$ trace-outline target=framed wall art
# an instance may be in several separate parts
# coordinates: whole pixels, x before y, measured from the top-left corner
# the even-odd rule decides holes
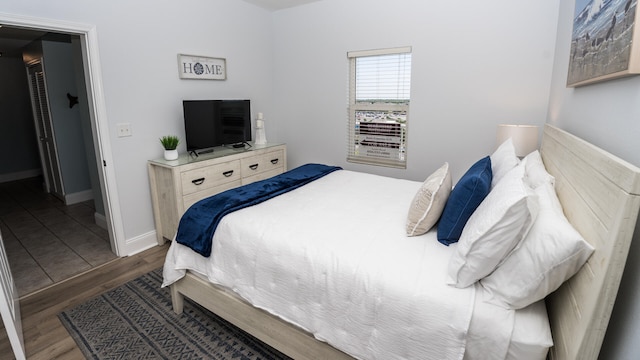
[[[179,75],[181,79],[196,79],[219,80],[226,80],[226,59],[201,56],[178,54],[178,65]]]
[[[635,26],[638,0],[576,0],[570,52],[569,67],[567,82],[567,87],[575,87],[626,76],[640,74],[640,45],[633,39],[640,39],[639,28]]]

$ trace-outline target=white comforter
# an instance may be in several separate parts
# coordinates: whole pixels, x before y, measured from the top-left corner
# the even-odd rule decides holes
[[[434,231],[419,237],[406,237],[404,228],[409,204],[421,183],[342,170],[328,175],[305,186],[258,205],[235,212],[224,217],[214,235],[211,258],[205,258],[173,241],[166,260],[163,287],[183,277],[186,269],[205,275],[212,282],[229,288],[254,305],[297,325],[354,357],[365,359],[463,359],[477,290],[472,286],[462,290],[446,285],[446,269],[453,247],[446,247],[436,241]],[[482,332],[489,331],[498,335],[484,348],[477,348],[477,353],[499,358],[506,355],[513,324],[512,311],[500,315],[504,320],[498,323],[489,319],[480,325]],[[484,328],[489,322],[491,329]]]

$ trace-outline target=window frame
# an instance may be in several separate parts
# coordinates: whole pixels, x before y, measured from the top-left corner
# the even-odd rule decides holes
[[[356,64],[358,58],[389,55],[411,54],[411,47],[401,47],[397,48],[393,48],[347,52],[349,63],[348,117],[347,162],[406,169],[407,159],[407,140],[409,121],[410,97],[401,103],[383,102],[358,102],[356,99]],[[385,156],[380,157],[371,155],[360,154],[360,140],[359,125],[357,122],[356,113],[360,111],[371,112],[381,111],[382,112],[404,112],[406,120],[404,124],[400,126],[401,132],[400,131],[399,146],[397,152],[397,158],[393,158]],[[408,83],[409,87],[408,91],[410,95],[410,87],[411,65],[409,62],[409,79]]]

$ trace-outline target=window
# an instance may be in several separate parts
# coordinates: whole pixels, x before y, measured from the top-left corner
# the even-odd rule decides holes
[[[389,49],[349,52],[348,56],[350,64],[348,126],[348,150],[347,161],[389,167],[406,168],[406,143],[409,114],[411,66],[411,47]]]

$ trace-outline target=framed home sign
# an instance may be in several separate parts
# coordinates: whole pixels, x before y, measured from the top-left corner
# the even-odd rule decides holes
[[[178,54],[178,65],[179,75],[181,79],[196,79],[219,80],[226,80],[226,59],[222,58],[218,58]]]
[[[575,87],[625,76],[640,74],[640,46],[638,42],[640,29],[635,26],[635,20],[637,13],[637,0],[612,0],[608,1],[576,0],[567,83],[567,87]]]

